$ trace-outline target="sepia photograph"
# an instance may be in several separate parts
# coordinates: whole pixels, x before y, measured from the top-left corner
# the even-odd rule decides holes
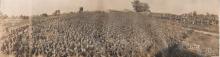
[[[219,57],[219,39],[219,27],[220,5],[220,0],[0,0],[0,57]]]

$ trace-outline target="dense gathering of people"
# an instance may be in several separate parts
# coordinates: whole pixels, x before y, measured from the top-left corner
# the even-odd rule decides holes
[[[115,12],[108,13],[102,12],[85,12],[78,14],[65,14],[57,16],[53,16],[43,17],[39,16],[33,17],[31,25],[27,26],[23,26],[20,28],[10,32],[10,35],[6,41],[5,39],[3,46],[1,50],[2,51],[7,54],[13,54],[18,57],[28,57],[42,55],[48,57],[64,57],[73,56],[80,57],[78,56],[88,57],[93,56],[91,57],[110,56],[123,56],[127,57],[132,56],[136,57],[139,56],[159,56],[164,53],[170,51],[175,51],[169,48],[179,48],[176,50],[180,51],[183,49],[178,47],[184,47],[179,40],[186,35],[181,34],[185,32],[176,31],[172,30],[173,31],[166,31],[172,29],[167,29],[164,27],[159,27],[162,25],[158,25],[158,21],[150,19],[147,19],[151,17],[140,17],[143,16],[133,12],[127,13],[119,12],[121,13]],[[192,56],[202,56],[200,55],[190,55],[187,53],[179,53],[180,54],[175,56],[183,55]],[[163,48],[167,47],[167,50],[162,50],[162,46]],[[167,56],[171,56],[171,54],[166,54]]]
[[[219,21],[218,22],[218,18],[219,20],[218,15],[210,14],[198,14],[194,12],[195,13],[188,13],[179,15],[166,13],[161,14],[163,13],[152,13],[148,16],[150,16],[154,18],[163,19],[169,20],[182,24],[182,26],[196,29],[207,31],[213,32],[217,33],[218,31],[218,29],[213,29],[215,30],[211,29],[206,29],[209,28],[218,27]]]
[[[20,18],[25,19],[31,19],[30,24],[18,27],[19,28],[12,29],[8,31],[8,35],[1,48],[1,51],[6,54],[12,54],[18,57],[26,57],[39,56],[41,55],[47,57],[68,57],[72,56],[81,57],[104,57],[102,56],[111,57],[141,57],[145,56],[150,57],[176,57],[180,56],[191,57],[199,57],[206,56],[206,53],[196,53],[188,51],[187,49],[200,49],[200,46],[196,44],[192,45],[188,45],[189,43],[186,44],[182,41],[189,36],[185,34],[190,34],[193,32],[182,29],[179,29],[175,27],[167,28],[168,24],[163,21],[157,21],[160,19],[164,19],[173,20],[179,23],[190,26],[193,25],[200,27],[211,25],[215,25],[218,24],[218,16],[209,14],[205,15],[196,14],[195,12],[187,14],[178,15],[172,14],[151,13],[151,12],[147,3],[142,3],[138,0],[133,1],[133,6],[136,12],[128,12],[112,11],[107,13],[102,11],[89,12],[85,12],[83,7],[80,7],[78,13],[71,12],[70,14],[62,14],[60,10],[56,10],[51,16],[46,13],[44,13],[39,16],[27,17],[29,16],[20,16]],[[150,12],[149,14],[141,14],[138,12]],[[206,50],[211,50],[210,48]]]

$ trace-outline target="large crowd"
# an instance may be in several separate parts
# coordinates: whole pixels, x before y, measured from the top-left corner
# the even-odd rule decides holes
[[[218,33],[218,26],[219,22],[218,19],[219,19],[217,15],[211,14],[196,14],[190,13],[178,15],[174,14],[162,13],[164,14],[158,13],[153,13],[149,15],[149,16],[160,19],[165,19],[174,21],[175,22],[179,22],[177,23],[182,24],[182,26],[196,29],[206,31]]]
[[[17,57],[29,57],[41,55],[48,57],[65,57],[72,56],[81,57],[79,56],[88,57],[100,57],[104,56],[111,57],[120,57],[118,56],[127,57],[131,57],[154,56],[159,56],[163,53],[169,52],[173,52],[173,53],[178,55],[167,54],[163,56],[184,56],[189,57],[202,56],[197,54],[189,55],[192,54],[188,51],[181,52],[178,54],[174,52],[181,51],[185,48],[178,48],[183,46],[180,40],[185,37],[184,32],[186,34],[190,32],[177,31],[163,27],[158,21],[149,17],[132,12],[130,13],[117,12],[109,13],[101,12],[97,12],[88,12],[73,14],[67,14],[52,16],[45,17],[39,16],[33,17],[30,26],[24,26],[19,29],[12,31],[8,38],[4,43],[1,50],[7,54],[13,54]]]

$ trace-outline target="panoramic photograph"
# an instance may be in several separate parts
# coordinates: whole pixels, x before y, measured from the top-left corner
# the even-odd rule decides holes
[[[0,57],[219,57],[219,28],[220,0],[0,0]]]

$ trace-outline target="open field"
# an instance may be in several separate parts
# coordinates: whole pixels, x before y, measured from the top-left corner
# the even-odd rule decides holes
[[[200,57],[217,56],[219,55],[218,51],[219,49],[218,38],[219,40],[218,31],[218,24],[211,24],[206,23],[209,25],[194,24],[194,21],[197,22],[198,20],[192,20],[192,24],[188,22],[189,20],[185,21],[185,22],[174,19],[160,18],[153,16],[149,16],[145,14],[141,13],[129,12],[102,12],[99,11],[95,12],[87,12],[79,13],[63,14],[56,16],[51,16],[45,17],[39,16],[35,16],[30,19],[30,21],[26,20],[17,24],[21,24],[22,25],[12,26],[8,26],[16,29],[7,29],[7,36],[1,37],[2,41],[1,52],[6,55],[14,55],[17,57],[30,57],[34,56],[53,57],[112,57]],[[205,29],[210,28],[212,29]]]

